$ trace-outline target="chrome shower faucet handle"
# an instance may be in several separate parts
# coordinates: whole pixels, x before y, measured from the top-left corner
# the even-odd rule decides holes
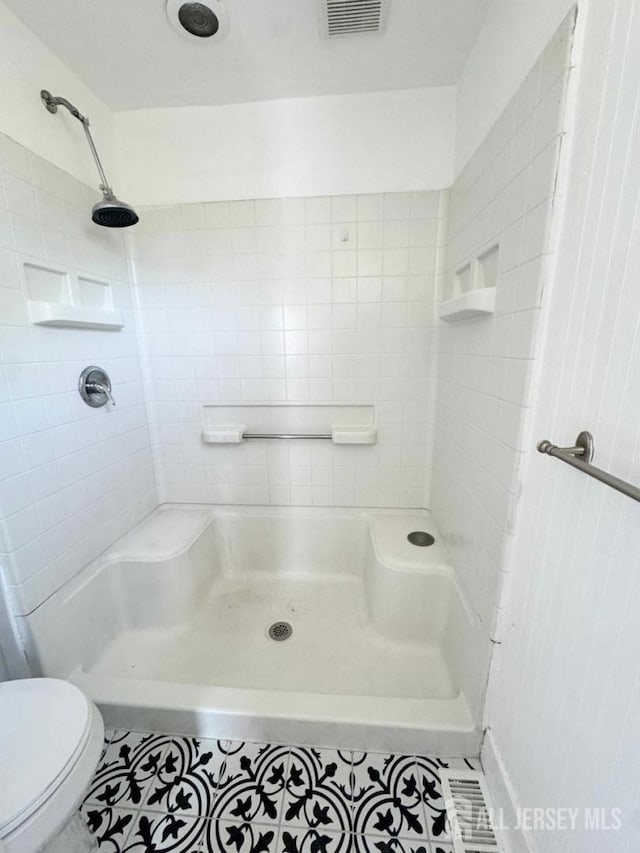
[[[112,387],[110,379],[105,370],[96,366],[88,366],[81,373],[79,379],[78,388],[80,395],[86,404],[94,408],[100,408],[110,402],[112,406],[116,405],[115,401],[112,395]]]

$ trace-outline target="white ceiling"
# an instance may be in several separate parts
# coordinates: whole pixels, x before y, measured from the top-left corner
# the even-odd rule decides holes
[[[44,42],[107,104],[116,110],[157,107],[224,104],[286,97],[352,93],[455,84],[484,18],[490,0],[392,0],[388,26],[385,35],[361,35],[329,40],[320,36],[319,0],[226,0],[232,26],[225,41],[213,43],[186,40],[172,29],[165,15],[165,0],[5,0],[7,6]]]

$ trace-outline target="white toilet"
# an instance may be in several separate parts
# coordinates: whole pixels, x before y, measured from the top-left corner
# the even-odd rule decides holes
[[[39,678],[0,682],[0,853],[35,853],[40,850],[78,852],[95,848],[95,842],[77,815],[78,806],[97,766],[103,745],[104,725],[98,709],[76,686],[57,679]]]

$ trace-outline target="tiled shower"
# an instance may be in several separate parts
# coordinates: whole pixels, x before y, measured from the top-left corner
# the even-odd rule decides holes
[[[433,722],[425,704],[420,725],[468,727],[457,747],[450,732],[433,741],[450,754],[475,751],[492,641],[498,640],[503,564],[519,462],[548,242],[569,64],[570,21],[558,32],[451,189],[218,200],[139,207],[140,222],[127,232],[95,228],[84,215],[92,197],[90,188],[7,137],[2,137],[7,299],[2,348],[6,403],[2,504],[7,592],[33,668],[48,674],[74,676],[92,696],[108,689],[108,679],[130,670],[183,683],[179,668],[153,666],[153,658],[178,661],[170,646],[179,648],[192,683],[209,682],[206,671],[186,662],[201,627],[171,641],[173,626],[203,594],[204,543],[212,537],[200,527],[219,531],[215,572],[238,571],[262,543],[264,566],[280,557],[287,572],[297,570],[298,540],[316,541],[305,525],[325,531],[327,563],[307,556],[308,571],[358,573],[364,553],[352,538],[367,517],[375,557],[368,556],[362,595],[379,630],[401,630],[397,602],[404,601],[405,640],[424,643],[424,631],[409,628],[420,609],[441,626],[433,631],[446,659],[414,657],[428,688],[405,683],[413,651],[385,677],[402,695],[435,699]],[[256,406],[319,413],[362,405],[373,413],[376,437],[370,446],[307,441],[205,442],[207,411],[212,405],[246,412],[250,432]],[[73,306],[80,280],[102,287],[114,329],[59,328],[33,325],[33,301],[52,299],[42,276],[66,277]],[[381,616],[384,584],[377,561],[456,575],[450,590],[435,580],[406,599],[400,579],[384,595],[395,616]],[[450,558],[425,550],[425,560],[386,542],[396,524],[439,527]],[[87,355],[111,377],[115,405],[87,409],[75,387]],[[145,574],[127,580],[126,567],[141,559],[165,559],[186,546],[187,561],[180,586]],[[490,316],[448,324],[445,308],[484,288],[496,295]],[[109,721],[140,729],[152,713],[126,720],[122,696],[110,699]],[[310,597],[285,586],[292,615],[301,610],[316,625]],[[256,576],[243,609],[251,613],[253,594],[269,602],[276,593]],[[163,624],[170,632],[157,647],[144,632]],[[266,515],[232,515],[233,506],[265,508]],[[254,642],[241,621],[233,627],[242,646]],[[130,606],[138,594],[149,583],[145,610]],[[313,658],[318,684],[325,684],[324,661]],[[343,610],[328,597],[325,622]],[[385,671],[369,679],[373,692],[388,695],[379,685]],[[65,622],[75,626],[64,644],[56,642]],[[114,635],[108,607],[124,622]],[[232,609],[240,592],[221,592]],[[228,737],[244,733],[228,717]],[[290,657],[291,689],[300,664]],[[356,595],[351,610],[357,625],[361,617]],[[349,682],[336,664],[335,684]],[[350,745],[367,742],[354,729]],[[343,537],[344,569],[336,556]],[[227,624],[215,607],[209,618]],[[311,690],[306,676],[296,689]],[[345,585],[343,602],[355,594]],[[261,728],[245,730],[259,740]],[[97,462],[88,472],[87,453]],[[280,739],[294,736],[276,727]],[[396,747],[414,742],[397,737]]]
[[[142,227],[131,236],[131,265],[137,288],[138,312],[153,445],[162,500],[171,501],[287,505],[417,507],[428,505],[437,356],[434,311],[437,295],[438,249],[444,238],[444,192],[229,201],[143,209]],[[200,444],[201,406],[210,401],[286,403],[359,403],[375,405],[379,444],[369,447],[271,445],[211,448]]]
[[[142,379],[139,340],[135,331],[132,288],[128,276],[126,248],[122,234],[96,229],[84,214],[93,194],[88,187],[6,136],[0,136],[0,157],[3,187],[0,213],[2,333],[2,395],[0,425],[2,433],[2,523],[4,581],[19,610],[28,612],[151,511],[158,501]],[[87,275],[109,283],[115,307],[125,316],[125,326],[118,334],[80,329],[72,330],[31,325],[28,313],[29,296],[25,274],[25,264]],[[86,407],[77,393],[77,378],[89,354],[111,372],[117,405],[107,414]],[[86,464],[87,454],[94,460],[90,470]]]
[[[102,849],[255,853],[462,852],[452,832],[451,784],[483,784],[497,830],[491,849],[515,853],[586,853],[636,849],[631,782],[636,759],[635,504],[560,462],[563,452],[590,462],[573,437],[587,428],[594,433],[597,465],[629,484],[638,481],[636,241],[638,0],[482,2],[446,13],[455,17],[458,61],[418,86],[406,15],[425,15],[413,2],[382,3],[389,32],[364,36],[353,63],[341,66],[345,91],[310,79],[317,57],[308,50],[308,75],[282,89],[289,52],[271,83],[260,81],[261,45],[238,71],[228,53],[228,76],[211,74],[211,103],[195,83],[205,44],[163,47],[167,68],[181,54],[194,78],[193,100],[177,101],[188,74],[135,105],[142,83],[114,94],[119,70],[98,80],[92,58],[74,56],[61,31],[35,19],[32,0],[0,2],[0,80],[7,82],[7,104],[0,99],[0,683],[44,676],[78,688],[97,705],[107,726],[103,751],[79,813]],[[47,115],[39,96],[44,85],[88,108],[108,169],[140,218],[133,228],[99,228],[90,221],[96,191],[74,111]],[[527,812],[540,804],[561,808],[575,796],[579,822],[593,804],[625,816],[621,825],[572,830],[526,824]],[[91,365],[106,372],[113,400],[91,409],[78,392],[79,375]],[[363,77],[378,37],[398,61],[381,91]],[[247,13],[239,2],[219,51],[231,48]],[[542,438],[561,445],[553,460],[534,451]],[[218,101],[223,82],[254,95]],[[265,42],[286,43],[292,32],[265,28]],[[432,27],[429,56],[445,67]],[[347,55],[336,41],[326,44],[334,63]],[[429,12],[446,30],[440,2]]]

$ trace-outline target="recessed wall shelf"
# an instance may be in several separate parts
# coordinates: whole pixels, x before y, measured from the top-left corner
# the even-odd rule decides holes
[[[113,310],[113,298],[111,285],[107,282],[92,279],[60,270],[25,262],[23,268],[30,320],[32,324],[67,328],[83,328],[101,330],[119,330],[125,325],[122,313]]]
[[[467,292],[473,288],[473,267],[471,263],[467,263],[458,269],[455,274],[455,279],[456,283],[454,292],[461,293]]]
[[[494,286],[470,291],[447,301],[440,303],[439,308],[439,318],[448,323],[495,314],[496,289]]]
[[[438,310],[440,319],[445,322],[451,323],[495,314],[496,290],[499,272],[499,245],[497,244],[487,249],[472,260],[456,270],[453,279],[455,296],[440,303]]]
[[[67,304],[29,301],[28,305],[31,324],[68,328],[84,328],[102,330],[119,330],[125,325],[122,315],[118,312],[74,306]]]

